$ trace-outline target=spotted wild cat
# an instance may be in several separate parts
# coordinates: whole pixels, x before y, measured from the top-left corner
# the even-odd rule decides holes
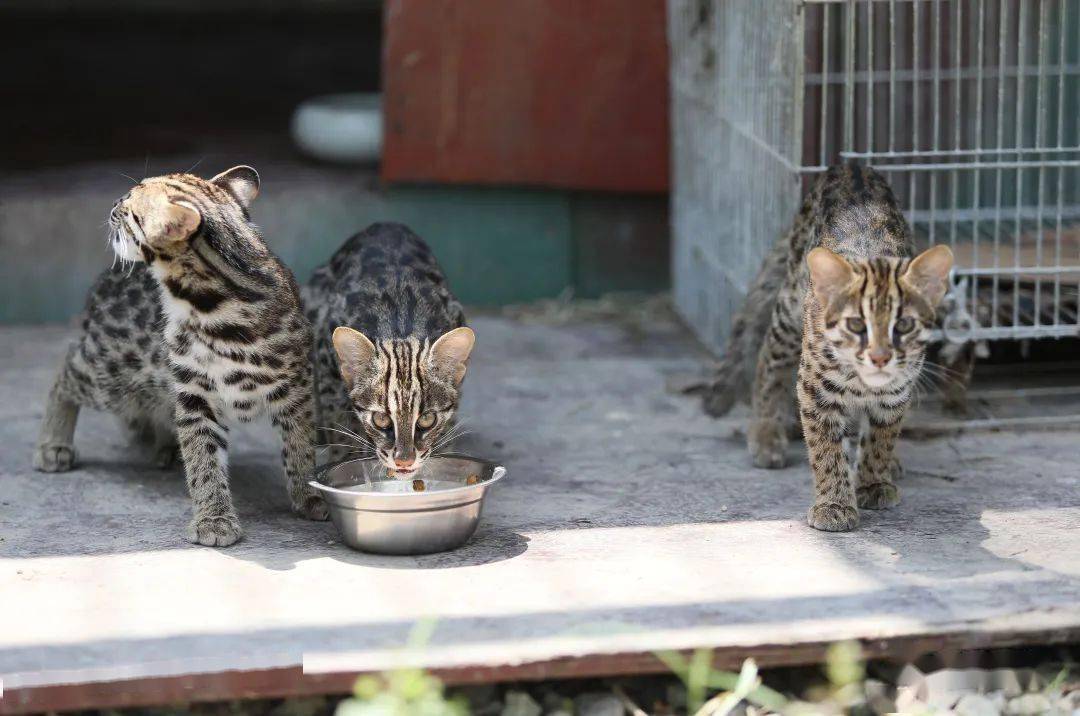
[[[316,270],[303,295],[316,334],[315,361],[317,392],[317,420],[323,443],[334,445],[331,460],[357,454],[349,449],[350,441],[360,441],[356,448],[374,454],[394,477],[405,478],[419,470],[424,462],[451,438],[467,363],[475,339],[472,330],[466,327],[463,309],[450,291],[441,270],[426,243],[404,225],[379,222],[349,239],[325,265]]]
[[[310,361],[311,331],[299,303],[298,288],[290,271],[270,252],[247,212],[259,189],[259,177],[253,169],[241,165],[208,180],[184,173],[144,179],[115,204],[108,217],[112,250],[125,262],[136,262],[127,270],[103,272],[90,292],[82,333],[70,349],[49,396],[34,459],[36,469],[53,472],[71,469],[75,459],[73,438],[80,405],[117,413],[135,427],[156,433],[159,464],[168,464],[177,449],[182,456],[194,514],[185,536],[193,542],[224,547],[242,535],[229,489],[227,469],[228,419],[246,422],[266,412],[282,438],[289,497],[294,511],[312,519],[326,519],[326,507],[305,483],[313,467],[312,387]]]
[[[770,469],[784,466],[795,394],[814,478],[815,500],[807,516],[811,527],[840,532],[853,529],[859,522],[857,507],[879,509],[895,505],[899,498],[893,478],[900,468],[894,452],[902,418],[923,365],[936,308],[945,293],[953,257],[947,246],[935,246],[913,259],[911,232],[884,177],[869,168],[852,165],[831,167],[819,177],[806,198],[791,231],[769,255],[736,325],[742,331],[732,343],[752,343],[753,331],[760,331],[764,339],[758,354],[748,441],[755,465]],[[763,326],[760,305],[771,306],[771,321]]]

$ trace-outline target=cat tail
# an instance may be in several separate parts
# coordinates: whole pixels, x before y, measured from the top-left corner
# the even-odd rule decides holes
[[[791,236],[784,234],[774,245],[765,259],[748,291],[742,306],[734,318],[732,329],[724,354],[711,381],[707,383],[702,391],[704,411],[715,418],[725,415],[737,401],[748,401],[754,380],[758,355],[770,325],[777,298],[786,277],[791,249]]]

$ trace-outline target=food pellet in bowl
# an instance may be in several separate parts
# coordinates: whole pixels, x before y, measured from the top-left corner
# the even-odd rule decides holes
[[[425,482],[421,479],[414,479],[412,482],[412,487],[414,491],[421,492],[425,490]]]
[[[479,481],[479,476],[475,474],[470,474],[466,479],[466,485],[476,485]]]

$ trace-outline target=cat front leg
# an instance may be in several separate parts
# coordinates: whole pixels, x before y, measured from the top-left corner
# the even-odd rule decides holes
[[[186,538],[193,543],[221,547],[230,545],[241,539],[242,531],[233,505],[228,482],[227,465],[228,431],[205,398],[181,387],[176,395],[176,419],[177,433],[189,491],[193,504],[193,518],[186,531]]]
[[[73,352],[69,352],[49,394],[32,460],[32,464],[35,470],[43,472],[62,472],[70,470],[75,466],[76,452],[73,443],[79,408],[76,395],[78,391],[73,383],[81,373],[72,369],[71,363]]]
[[[165,406],[168,416],[168,421],[157,421],[155,415],[136,411],[135,413],[123,416],[132,442],[149,448],[152,452],[152,464],[156,467],[164,470],[172,468],[181,458],[174,423],[174,408],[171,397],[166,396]]]
[[[315,443],[316,435],[313,423],[314,402],[310,380],[298,379],[287,385],[282,395],[271,394],[269,404],[270,418],[282,441],[282,454],[290,502],[293,512],[308,519],[323,521],[329,518],[329,512],[324,502],[307,483],[315,469]]]
[[[849,461],[843,445],[847,417],[841,395],[830,391],[816,382],[808,363],[804,363],[799,372],[798,389],[802,426],[814,480],[815,500],[808,513],[808,523],[816,529],[827,531],[850,531],[858,525],[859,517]]]
[[[154,455],[153,462],[156,467],[165,470],[172,468],[181,457],[176,434],[174,430],[158,426],[154,427]]]
[[[903,413],[902,407],[891,409],[875,405],[868,409],[869,425],[861,439],[860,459],[857,469],[857,485],[856,492],[858,506],[867,509],[882,509],[894,506],[899,503],[899,493],[894,481],[894,476],[901,468],[895,456],[895,446],[900,432]]]

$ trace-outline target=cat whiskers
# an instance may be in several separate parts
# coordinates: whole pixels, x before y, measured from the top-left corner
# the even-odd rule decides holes
[[[119,258],[121,271],[127,270],[127,277],[130,277],[137,262],[133,259],[127,259],[117,251],[117,244],[122,241],[126,246],[134,243],[126,230],[121,218],[117,216],[115,207],[110,212],[106,222],[109,230],[107,236],[107,243],[113,251],[113,260],[109,270],[115,269],[117,261]]]
[[[965,379],[966,374],[962,371],[958,370],[939,364],[928,361],[925,361],[920,372],[920,377],[935,381],[939,385],[945,382]]]
[[[921,405],[923,398],[930,393],[930,391],[936,388],[930,377],[920,371],[916,377],[912,384],[912,392],[911,401],[916,407]]]
[[[328,443],[324,443],[316,445],[317,448],[340,447],[348,448],[351,452],[371,452],[367,447],[350,444],[332,442]]]
[[[432,451],[446,445],[464,432],[463,426],[460,422],[453,425],[436,440],[432,447]]]
[[[924,360],[922,368],[929,369],[939,375],[946,375],[950,377],[960,377],[965,375],[965,371],[952,368],[948,366],[928,360]]]
[[[325,443],[315,446],[316,450],[322,454],[334,447],[338,447],[345,448],[346,455],[350,456],[358,456],[349,461],[356,461],[370,458],[373,454],[369,449],[341,443]]]
[[[359,460],[371,457],[374,453],[373,449],[368,445],[359,443],[352,443],[352,444],[336,442],[329,442],[317,445],[316,448],[324,453],[334,447],[344,448],[347,455],[359,455],[354,459]],[[325,429],[332,430],[331,428],[323,428]]]
[[[317,447],[342,447],[347,448],[354,453],[361,453],[361,459],[375,454],[375,447],[368,439],[349,430],[342,425],[340,429],[323,425],[320,429],[338,433],[354,441],[352,444],[334,443],[326,443]]]
[[[448,448],[451,442],[466,435],[471,434],[473,431],[465,429],[464,424],[458,423],[453,426],[437,440],[430,450],[431,455],[435,456],[444,454],[444,448]]]
[[[336,428],[326,428],[345,435],[357,441],[374,449],[375,445],[369,438],[363,435],[356,433],[340,423],[335,423]]]
[[[916,392],[914,396],[916,404],[919,404],[924,396],[941,390],[942,385],[952,381],[962,380],[966,377],[963,372],[925,359],[917,374],[915,385]]]

